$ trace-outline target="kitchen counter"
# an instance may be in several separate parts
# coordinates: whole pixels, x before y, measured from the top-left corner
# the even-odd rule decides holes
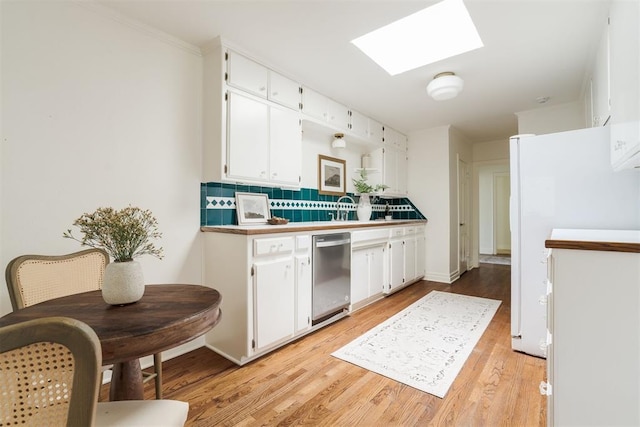
[[[600,230],[578,229],[554,229],[549,239],[545,241],[545,248],[584,250],[620,252],[640,253],[640,230]]]
[[[227,233],[236,234],[251,235],[281,233],[323,230],[352,229],[379,227],[388,227],[393,226],[426,224],[427,220],[374,220],[370,221],[326,221],[304,222],[292,222],[282,225],[272,225],[266,224],[237,226],[239,225],[217,226],[202,226],[200,231],[205,232]]]

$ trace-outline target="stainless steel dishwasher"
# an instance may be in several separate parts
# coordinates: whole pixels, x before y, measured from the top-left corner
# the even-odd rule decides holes
[[[317,324],[348,308],[350,300],[350,285],[351,245],[350,232],[313,236],[313,260],[312,264],[313,274],[313,290],[312,297],[313,301],[312,324]]]

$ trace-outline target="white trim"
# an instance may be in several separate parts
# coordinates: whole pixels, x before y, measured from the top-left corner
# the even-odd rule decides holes
[[[73,3],[107,18],[138,31],[187,52],[195,55],[199,57],[203,56],[200,48],[184,41],[176,37],[134,19],[127,17],[116,11],[91,1],[72,0]]]

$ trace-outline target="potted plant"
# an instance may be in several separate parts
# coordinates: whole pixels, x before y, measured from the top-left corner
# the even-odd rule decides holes
[[[94,213],[85,213],[74,221],[73,225],[79,227],[82,238],[75,237],[70,229],[63,233],[63,237],[75,240],[86,246],[104,249],[114,261],[106,266],[102,289],[103,297],[107,303],[114,305],[126,304],[138,301],[144,294],[144,280],[141,267],[135,258],[144,255],[150,255],[163,259],[163,249],[155,246],[152,240],[160,238],[162,234],[158,231],[156,219],[149,210],[143,210],[137,207],[130,206],[119,210],[111,208],[98,208]]]
[[[367,182],[368,175],[366,168],[360,169],[359,178],[355,178],[352,180],[357,193],[359,193],[359,197],[357,211],[357,216],[360,221],[367,221],[370,219],[372,210],[370,195],[377,192],[388,188],[388,186],[381,184],[372,185]]]

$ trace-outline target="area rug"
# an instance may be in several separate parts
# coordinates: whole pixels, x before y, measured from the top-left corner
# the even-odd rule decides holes
[[[430,293],[332,354],[336,357],[438,397],[443,398],[494,315],[502,301],[437,291],[431,291]]]

